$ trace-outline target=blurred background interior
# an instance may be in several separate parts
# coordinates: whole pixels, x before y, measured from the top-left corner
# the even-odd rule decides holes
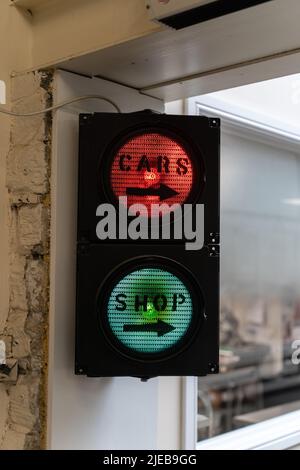
[[[221,375],[199,378],[198,399],[198,440],[202,440],[300,408],[300,366],[292,363],[293,342],[300,339],[300,123],[300,74],[190,99],[185,104],[185,113],[219,115],[222,120],[221,171]]]

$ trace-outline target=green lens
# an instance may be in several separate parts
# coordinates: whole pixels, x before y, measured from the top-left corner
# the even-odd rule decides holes
[[[109,298],[107,306],[107,318],[112,333],[124,346],[138,353],[160,353],[176,345],[186,333],[192,320],[193,306],[190,291],[178,277],[169,271],[156,267],[138,269],[124,276],[114,287]]]

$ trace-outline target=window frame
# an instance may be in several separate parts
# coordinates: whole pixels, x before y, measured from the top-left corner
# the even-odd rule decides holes
[[[287,450],[300,444],[300,411],[292,412],[255,424],[211,438],[197,443],[197,419],[198,377],[187,377],[184,382],[183,405],[184,429],[184,449],[211,450]],[[205,115],[211,117],[217,117],[221,119],[221,129],[229,133],[264,142],[293,151],[299,151],[300,145],[300,136],[286,128],[281,130],[273,121],[266,122],[264,117],[252,112],[245,113],[245,109],[230,105],[213,96],[206,95],[199,97],[190,98],[184,101],[185,112],[189,115]],[[273,438],[269,439],[271,434]]]

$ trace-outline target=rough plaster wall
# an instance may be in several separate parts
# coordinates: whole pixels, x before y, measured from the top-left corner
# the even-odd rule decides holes
[[[10,145],[7,161],[7,185],[9,193],[10,245],[10,294],[8,315],[2,331],[0,329],[0,339],[5,339],[8,359],[17,360],[16,375],[6,379],[0,376],[0,449],[39,449],[45,446],[46,393],[48,304],[49,254],[49,234],[50,214],[49,201],[51,122],[50,114],[27,118],[14,118],[12,123]],[[36,72],[12,78],[12,109],[17,112],[29,112],[49,106],[52,100],[51,87],[52,73]]]

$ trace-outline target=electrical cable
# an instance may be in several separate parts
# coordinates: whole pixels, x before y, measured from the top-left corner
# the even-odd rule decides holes
[[[0,113],[6,114],[15,117],[30,117],[54,111],[66,106],[80,101],[92,99],[98,99],[107,102],[112,105],[117,112],[120,113],[122,112],[118,105],[111,100],[105,97],[98,95],[86,95],[78,97],[69,99],[45,109],[37,111],[26,113],[17,113],[12,111],[6,110],[0,107]]]

